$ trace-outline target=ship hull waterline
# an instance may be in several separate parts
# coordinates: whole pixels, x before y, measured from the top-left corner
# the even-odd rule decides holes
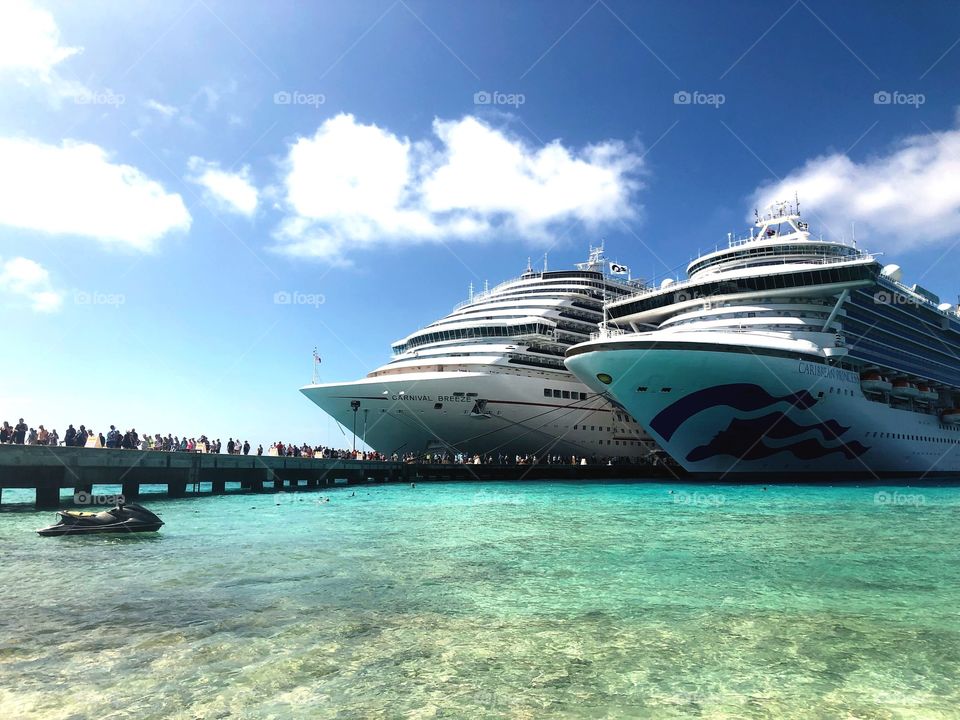
[[[586,400],[579,400],[580,393],[588,393],[588,388],[568,374],[549,379],[489,372],[424,372],[367,378],[354,382],[315,384],[301,388],[301,392],[347,430],[344,437],[351,438],[355,426],[357,440],[383,454],[461,453],[466,455],[551,456],[605,459],[646,454],[655,449],[648,443],[642,443],[637,423],[624,424],[620,433],[608,400],[591,392]],[[564,390],[577,400],[544,397],[544,387]],[[354,413],[353,403],[360,403]]]

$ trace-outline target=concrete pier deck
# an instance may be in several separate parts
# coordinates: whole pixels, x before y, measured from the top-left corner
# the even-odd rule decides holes
[[[345,484],[397,482],[541,479],[572,480],[671,478],[676,476],[676,470],[645,465],[491,465],[429,464],[307,458],[36,446],[0,445],[0,503],[4,488],[35,489],[37,508],[53,508],[61,505],[60,492],[64,487],[93,495],[95,486],[120,486],[126,501],[139,498],[142,484],[166,486],[167,497],[178,497],[200,492],[201,483],[209,483],[214,494],[226,493],[226,483],[239,483],[241,490],[251,492],[309,489]]]

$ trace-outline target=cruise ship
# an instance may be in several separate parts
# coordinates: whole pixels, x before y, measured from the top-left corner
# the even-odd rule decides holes
[[[310,384],[300,391],[368,446],[387,455],[438,453],[490,456],[554,456],[596,459],[645,457],[655,449],[639,425],[619,405],[604,394],[591,391],[563,366],[566,348],[588,339],[600,326],[604,301],[634,294],[643,284],[629,278],[629,270],[605,259],[602,247],[592,248],[588,260],[569,270],[534,271],[529,264],[522,276],[470,297],[445,317],[414,332],[393,344],[393,360],[354,382]]]
[[[656,287],[615,299],[606,306],[607,320],[592,340],[569,348],[565,364],[596,393],[606,393],[640,422],[658,444],[693,476],[711,479],[809,477],[878,479],[887,476],[960,476],[960,317],[956,308],[919,285],[905,285],[902,269],[848,243],[813,238],[796,202],[779,203],[757,219],[755,231],[689,263],[685,281],[666,280]]]

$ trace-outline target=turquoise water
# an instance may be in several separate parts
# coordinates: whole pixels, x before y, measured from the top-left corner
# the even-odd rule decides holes
[[[32,531],[52,520],[52,513],[22,509],[0,513],[0,718],[569,718],[956,717],[960,707],[960,488],[893,488],[527,483],[427,484],[325,491],[330,503],[309,492],[146,501],[168,524],[155,536],[40,538]]]

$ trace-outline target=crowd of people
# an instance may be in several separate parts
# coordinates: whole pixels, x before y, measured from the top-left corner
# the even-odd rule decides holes
[[[439,464],[507,465],[564,464],[583,465],[614,462],[606,458],[599,460],[596,455],[584,456],[488,454],[484,455],[444,452],[386,454],[374,451],[342,449],[304,443],[299,446],[279,441],[269,445],[266,452],[261,444],[254,450],[249,442],[229,437],[225,447],[226,453],[233,455],[248,455],[253,452],[258,455],[330,459]],[[105,435],[81,425],[77,428],[70,424],[61,439],[56,430],[48,430],[41,424],[37,428],[29,427],[21,417],[15,426],[5,420],[0,427],[0,444],[9,444],[101,448],[172,452],[196,452],[221,454],[225,449],[220,439],[213,440],[204,435],[193,437],[156,434],[140,435],[134,427],[121,433],[113,424]],[[655,465],[661,461],[657,455],[652,455],[645,461]],[[616,462],[637,462],[628,458],[622,458]]]

